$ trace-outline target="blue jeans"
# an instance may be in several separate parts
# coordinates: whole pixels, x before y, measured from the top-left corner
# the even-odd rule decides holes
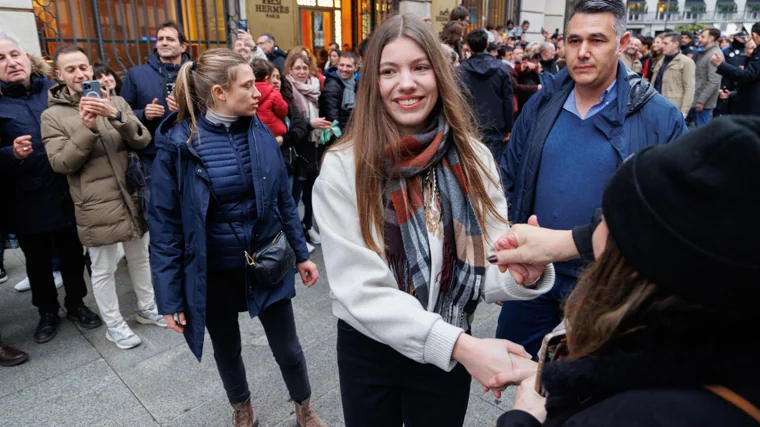
[[[502,154],[506,145],[504,141],[503,142],[504,135],[502,132],[494,130],[483,130],[483,141],[489,148],[494,158],[497,165],[499,165]]]
[[[496,338],[509,340],[522,345],[537,360],[538,353],[544,336],[553,330],[562,320],[564,315],[561,307],[575,286],[577,279],[574,277],[557,273],[554,287],[548,292],[533,300],[521,301],[504,301],[500,314],[496,334]]]
[[[699,127],[708,124],[712,117],[713,110],[704,109],[700,112],[693,110],[694,116],[695,127]]]

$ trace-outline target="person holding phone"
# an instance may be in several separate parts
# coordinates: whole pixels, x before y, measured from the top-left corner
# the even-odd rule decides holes
[[[127,186],[128,151],[144,148],[150,142],[150,134],[123,99],[117,96],[110,97],[93,78],[91,65],[84,51],[79,46],[65,46],[58,49],[53,58],[57,77],[62,83],[51,88],[48,102],[50,107],[41,115],[41,136],[53,171],[67,176],[74,205],[79,238],[88,249],[92,260],[92,289],[101,315],[107,326],[106,338],[121,349],[134,348],[142,342],[127,324],[120,311],[116,289],[115,274],[120,258],[120,243],[126,255],[131,281],[137,297],[138,310],[136,320],[140,323],[166,327],[162,317],[157,312],[151,279],[148,250],[149,238],[137,198],[137,190]]]
[[[591,238],[596,261],[587,267],[567,302],[567,357],[544,365],[540,383],[547,391],[548,399],[535,392],[535,376],[522,381],[513,408],[499,419],[498,427],[623,425],[630,426],[757,426],[760,421],[760,399],[755,336],[758,320],[760,253],[755,243],[760,239],[760,228],[755,214],[760,207],[760,197],[754,185],[760,177],[760,118],[746,117],[721,117],[667,145],[645,148],[628,159],[614,174],[602,195],[602,217]],[[553,240],[568,240],[568,231],[561,234],[523,234],[520,245],[546,245]],[[501,381],[495,377],[493,387]]]
[[[507,204],[498,181],[498,170],[489,149],[475,138],[471,117],[451,66],[432,27],[413,14],[407,14],[387,19],[370,38],[357,96],[357,101],[346,136],[327,150],[314,191],[314,212],[321,232],[325,263],[333,300],[333,312],[338,318],[338,365],[345,423],[349,427],[462,426],[467,409],[472,376],[487,388],[489,379],[498,372],[533,365],[523,347],[504,340],[474,338],[469,334],[478,302],[533,298],[550,290],[554,281],[553,267],[534,267],[521,284],[491,264],[489,254],[493,241],[509,228],[506,220]]]
[[[300,427],[326,427],[310,403],[311,391],[306,362],[297,334],[291,299],[295,297],[295,274],[296,268],[305,286],[312,287],[319,278],[317,266],[311,261],[289,186],[285,164],[274,136],[256,115],[260,97],[252,68],[244,58],[228,49],[212,49],[204,52],[196,63],[185,64],[179,72],[176,89],[179,111],[165,120],[158,132],[156,161],[149,221],[153,238],[151,259],[159,308],[171,329],[183,334],[193,354],[200,360],[206,327],[210,335],[217,367],[233,412],[234,426],[239,427],[258,426],[258,420],[253,408],[242,357],[238,313],[245,311],[262,322],[269,344],[295,406],[296,419]],[[276,243],[287,245],[287,250],[270,262],[283,263],[284,275],[272,280],[261,280],[260,268],[250,260]]]
[[[253,40],[252,36],[247,29],[247,24],[245,28],[239,27],[236,34],[236,39],[233,48],[234,52],[242,56],[247,59],[250,64],[256,59],[268,60],[262,49],[259,49]]]

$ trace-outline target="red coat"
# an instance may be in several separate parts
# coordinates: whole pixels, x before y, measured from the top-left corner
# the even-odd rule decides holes
[[[279,136],[283,136],[287,133],[287,129],[283,120],[288,116],[288,104],[283,98],[279,91],[275,90],[271,84],[267,82],[255,82],[257,90],[261,93],[258,110],[257,112],[260,120],[268,127],[275,137]]]

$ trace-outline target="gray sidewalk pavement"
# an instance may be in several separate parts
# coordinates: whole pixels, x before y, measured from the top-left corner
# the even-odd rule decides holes
[[[31,293],[17,293],[12,286],[26,276],[23,254],[20,250],[8,250],[5,265],[11,280],[0,286],[0,330],[3,342],[23,349],[30,354],[30,361],[20,366],[0,369],[0,426],[183,426],[231,426],[231,411],[215,366],[210,341],[207,334],[201,364],[193,357],[181,335],[169,330],[135,323],[136,300],[123,260],[117,272],[117,288],[122,312],[130,325],[143,340],[142,346],[129,350],[121,350],[105,339],[105,327],[89,330],[81,329],[64,319],[55,339],[45,344],[35,344],[32,337],[38,320],[36,309],[31,305]],[[331,305],[319,246],[313,254],[323,276],[313,288],[307,290],[298,279],[294,308],[299,336],[307,360],[312,388],[312,404],[329,426],[344,426],[343,422],[336,357],[336,321],[331,312]],[[260,322],[242,312],[240,319],[244,358],[253,402],[262,426],[296,427],[294,410],[278,368],[273,358]],[[510,388],[500,401],[483,392],[479,385],[473,381],[465,426],[493,426],[497,417],[512,406],[514,388]],[[479,337],[493,337],[500,307],[480,304],[472,333]],[[85,301],[91,309],[98,311],[90,291]],[[58,295],[62,305],[63,293],[62,288]]]

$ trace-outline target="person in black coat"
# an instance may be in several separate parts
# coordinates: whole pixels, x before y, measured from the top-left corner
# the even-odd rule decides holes
[[[48,90],[55,84],[47,78],[49,67],[41,58],[31,58],[23,49],[15,38],[5,33],[0,33],[0,56],[4,62],[0,68],[0,178],[5,224],[0,224],[0,230],[17,234],[25,259],[32,295],[32,304],[39,309],[40,320],[33,336],[38,344],[54,339],[60,322],[59,313],[60,307],[53,275],[53,245],[59,250],[59,264],[66,293],[64,303],[68,318],[84,328],[95,328],[102,324],[100,318],[82,303],[87,291],[83,275],[85,263],[82,246],[77,234],[73,205],[66,177],[52,171],[41,137],[40,122],[42,113],[48,106]]]
[[[757,368],[755,329],[760,316],[756,307],[760,294],[757,278],[760,271],[760,252],[754,243],[760,238],[760,227],[755,213],[760,206],[760,196],[753,184],[760,178],[760,117],[723,116],[667,145],[645,148],[628,159],[609,181],[602,199],[602,218],[591,239],[596,261],[588,267],[566,303],[568,356],[544,364],[540,377],[549,398],[544,399],[534,390],[536,378],[531,372],[507,372],[491,380],[494,388],[510,380],[521,381],[513,409],[499,418],[498,427],[559,426],[757,426],[760,421],[760,372]],[[521,231],[521,242],[511,241],[510,246],[529,247],[540,241],[527,239]],[[497,254],[503,267],[508,267],[505,258]],[[520,262],[535,263],[533,259],[523,258]],[[497,242],[497,250],[507,248]],[[552,238],[539,240],[545,245]]]
[[[513,103],[514,95],[511,78],[511,74],[507,65],[500,60],[494,58],[485,51],[488,45],[488,33],[482,29],[475,29],[467,35],[467,44],[475,54],[469,59],[463,61],[457,70],[465,90],[470,96],[470,103],[473,107],[476,119],[484,138],[484,143],[488,145],[497,163],[504,149],[506,135],[511,132],[513,121]]]
[[[287,103],[289,108],[286,124],[288,130],[286,134],[281,137],[280,149],[287,169],[290,187],[292,192],[294,173],[294,168],[299,149],[302,150],[314,146],[309,141],[309,125],[303,118],[293,103],[293,91],[291,83],[287,80],[283,80],[278,69],[274,68],[271,78],[271,82],[274,88],[279,91]]]
[[[755,49],[751,56],[747,57],[746,64],[743,69],[735,66],[727,62],[716,53],[711,59],[711,63],[718,67],[717,72],[723,76],[733,80],[737,84],[734,102],[732,108],[732,114],[739,114],[760,115],[760,49]],[[756,44],[760,45],[760,21],[752,26],[751,35]],[[721,89],[721,99],[726,99],[730,92],[726,89]]]
[[[325,74],[325,82],[318,101],[319,109],[319,115],[330,122],[338,121],[338,125],[341,131],[345,132],[348,123],[354,108],[355,102],[355,95],[358,84],[358,80],[356,76],[357,66],[357,57],[351,52],[341,52],[339,61],[337,66],[329,67]]]

